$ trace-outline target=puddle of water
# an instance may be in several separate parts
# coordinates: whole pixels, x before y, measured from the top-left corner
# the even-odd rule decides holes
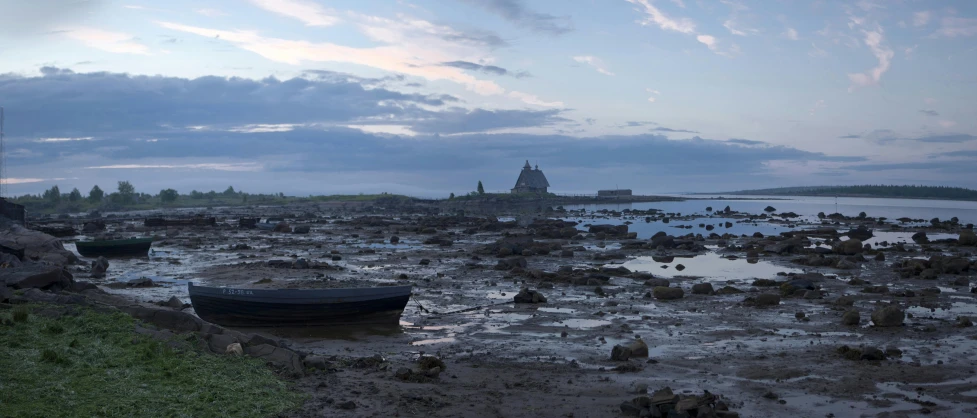
[[[547,307],[537,308],[538,311],[545,312],[554,313],[569,314],[573,314],[577,312],[577,310],[568,308],[557,308]]]
[[[561,327],[566,327],[578,329],[596,328],[603,326],[610,325],[611,321],[590,319],[579,319],[575,318],[544,324],[542,326]]]
[[[743,280],[758,277],[763,278],[775,276],[778,272],[799,273],[803,271],[794,268],[779,266],[767,261],[761,260],[752,263],[743,258],[732,260],[727,259],[714,252],[687,258],[673,257],[644,256],[635,258],[619,265],[611,265],[611,267],[622,266],[633,271],[648,272],[660,277],[669,278],[679,276],[692,276],[720,280]],[[685,270],[679,271],[674,267],[679,264],[685,265]],[[660,268],[666,264],[669,268]]]
[[[915,241],[912,241],[912,235],[916,232],[875,231],[872,238],[863,241],[863,244],[869,244],[873,247],[880,247],[882,242],[887,242],[891,246],[900,243],[916,246]],[[956,239],[959,237],[954,234],[939,233],[935,234],[926,234],[930,240],[952,239]],[[842,237],[841,240],[847,240],[847,237]],[[845,231],[838,231],[843,233]]]
[[[949,308],[943,307],[930,308],[919,306],[913,306],[906,309],[906,313],[911,313],[916,318],[931,318],[949,320],[954,320],[959,316],[977,316],[977,304],[970,302],[952,302]]]
[[[691,233],[707,235],[714,232],[720,235],[726,233],[737,235],[751,235],[756,232],[760,232],[766,235],[777,235],[782,232],[796,229],[785,224],[771,223],[764,220],[749,221],[743,219],[697,215],[692,219],[670,219],[668,223],[658,220],[650,222],[645,222],[644,218],[634,219],[629,226],[629,232],[636,232],[639,239],[648,239],[658,232],[663,232],[676,236]],[[571,217],[564,220],[579,222],[577,228],[584,232],[588,230],[585,224],[601,224],[620,225],[625,223],[627,219],[617,218],[611,218]],[[705,227],[710,224],[714,229],[710,231]],[[732,226],[726,227],[727,221]]]

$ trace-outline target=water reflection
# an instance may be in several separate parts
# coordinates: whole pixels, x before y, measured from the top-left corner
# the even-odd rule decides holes
[[[661,277],[693,276],[719,280],[740,280],[758,277],[762,278],[774,276],[779,272],[792,273],[802,273],[799,269],[777,265],[770,262],[757,259],[726,258],[714,252],[688,257],[673,257],[647,256],[637,257],[622,264],[610,265],[611,267],[622,266],[632,271],[649,272]],[[686,268],[681,271],[671,268],[662,268],[663,264],[671,267],[675,264],[683,264]]]

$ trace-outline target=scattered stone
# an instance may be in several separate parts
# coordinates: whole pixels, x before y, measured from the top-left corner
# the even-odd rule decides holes
[[[905,312],[897,306],[893,305],[890,305],[876,310],[872,313],[871,318],[874,325],[878,327],[892,327],[901,326],[905,318]]]
[[[777,294],[768,293],[764,293],[758,295],[754,297],[747,297],[743,303],[748,306],[765,307],[772,306],[776,306],[780,304],[781,300],[781,296]]]
[[[675,267],[676,270],[679,271],[683,271],[685,268],[686,267],[682,264],[677,264]]]
[[[836,253],[844,255],[854,255],[861,254],[864,250],[863,244],[861,240],[853,238],[848,239],[850,240],[842,241],[833,248]]]
[[[311,227],[306,225],[303,225],[294,227],[292,232],[295,234],[306,234],[310,233],[311,229]]]
[[[396,244],[400,242],[400,237],[395,235],[390,237],[389,242],[392,244]]]
[[[926,233],[921,231],[912,235],[911,239],[916,243],[919,244],[925,244],[929,243],[929,240]]]
[[[546,298],[542,294],[537,291],[528,289],[529,288],[522,288],[518,294],[514,296],[514,303],[529,303],[533,304],[540,303],[546,303]]]
[[[100,255],[97,259],[92,261],[91,268],[91,276],[97,278],[101,278],[105,277],[107,269],[109,268],[109,263],[107,259]]]
[[[653,289],[653,294],[656,299],[663,300],[673,300],[680,299],[684,297],[684,293],[683,289],[676,287],[664,287],[660,286]]]
[[[235,342],[228,345],[225,350],[225,355],[243,356],[244,353],[243,348],[240,343]]]
[[[860,315],[858,311],[854,310],[849,310],[844,313],[842,317],[842,325],[852,326],[860,324]]]
[[[972,321],[969,317],[965,316],[959,316],[955,325],[957,327],[971,327],[974,325]]]
[[[292,268],[295,269],[308,269],[310,268],[310,264],[308,262],[305,258],[297,258],[292,264]]]
[[[726,286],[716,291],[716,294],[721,295],[738,294],[743,293],[745,292],[735,287],[730,286]]]
[[[662,278],[653,278],[645,281],[644,285],[650,287],[669,287],[669,280]]]
[[[178,297],[174,296],[173,295],[170,299],[163,303],[163,306],[169,307],[175,309],[182,309],[184,308],[184,304]]]
[[[860,360],[873,361],[881,361],[886,359],[886,354],[881,350],[877,348],[873,347],[863,347],[861,350]]]
[[[972,231],[963,231],[959,233],[958,241],[958,245],[965,246],[977,246],[977,235]]]
[[[698,294],[709,295],[713,293],[714,291],[713,287],[711,283],[699,283],[692,286],[692,294]]]
[[[141,288],[152,287],[156,286],[153,280],[145,277],[129,280],[126,284],[127,287],[132,287]]]
[[[431,263],[431,260],[427,259],[422,259],[419,261],[419,265],[427,266],[428,265]]]

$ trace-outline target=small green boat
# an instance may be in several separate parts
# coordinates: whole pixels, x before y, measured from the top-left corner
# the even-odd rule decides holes
[[[76,246],[79,253],[85,257],[112,256],[147,256],[154,238],[131,238],[133,239],[109,240],[83,241],[76,242]]]

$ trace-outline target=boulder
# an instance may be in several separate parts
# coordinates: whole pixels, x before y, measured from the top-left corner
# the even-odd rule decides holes
[[[781,301],[781,296],[777,294],[763,293],[756,296],[757,297],[748,298],[743,302],[749,305],[760,307],[774,306],[778,306]]]
[[[104,257],[100,256],[97,259],[92,261],[91,268],[91,276],[96,278],[100,278],[105,277],[109,264],[108,260]]]
[[[713,287],[711,283],[699,283],[692,286],[692,294],[698,294],[709,295],[713,293],[714,291]]]
[[[846,234],[849,238],[856,239],[863,241],[870,239],[874,236],[873,231],[869,229],[864,226],[859,226],[859,227],[849,230]]]
[[[643,340],[639,338],[631,342],[627,346],[630,351],[630,358],[647,358],[649,355],[649,347]]]
[[[861,240],[853,238],[839,243],[833,247],[833,251],[839,254],[846,255],[854,255],[861,254],[864,250],[863,244]]]
[[[664,287],[660,286],[653,289],[653,294],[656,299],[663,300],[673,300],[680,299],[684,297],[684,293],[683,289],[676,287]]]
[[[875,347],[861,347],[861,353],[860,360],[873,361],[880,361],[886,359],[886,354],[881,350]]]
[[[153,308],[136,305],[121,306],[120,309],[132,316],[145,322],[150,323],[158,327],[179,332],[196,332],[202,330],[205,323],[197,317],[188,313],[166,309]]]
[[[400,242],[400,237],[395,235],[390,237],[389,242],[392,244],[396,244]]]
[[[311,227],[307,225],[301,225],[293,228],[292,232],[295,234],[306,234],[310,233],[311,229]]]
[[[920,231],[912,235],[911,239],[916,243],[919,244],[924,244],[929,243],[928,235],[924,232]]]
[[[965,246],[977,246],[977,235],[972,231],[963,231],[959,233],[958,241],[958,245]]]
[[[310,268],[310,264],[308,262],[305,258],[297,258],[292,264],[292,268],[295,269],[306,269]]]
[[[716,291],[716,294],[721,295],[738,294],[743,293],[745,292],[735,287],[730,286],[726,286]]]
[[[6,286],[2,285],[0,285],[0,303],[5,303],[14,295],[12,290]]]
[[[954,259],[946,260],[943,264],[943,272],[947,274],[961,274],[969,271],[970,267],[970,263],[968,259],[962,258],[952,258]]]
[[[240,341],[232,334],[206,334],[203,338],[207,341],[208,347],[213,353],[221,354],[227,353],[229,345],[236,344],[240,347]]]
[[[58,287],[62,289],[70,288],[73,279],[69,273],[58,266],[39,264],[26,264],[18,268],[8,268],[0,269],[0,286],[9,287],[16,289],[36,288],[47,289]]]
[[[903,325],[905,317],[904,311],[897,306],[893,305],[888,305],[890,306],[883,307],[876,310],[872,313],[871,318],[874,325],[878,327],[894,327]]]
[[[182,309],[184,308],[184,304],[180,299],[175,296],[173,296],[168,300],[161,305],[175,309]]]
[[[517,268],[521,268],[525,269],[527,266],[527,260],[523,257],[513,257],[499,260],[495,268],[497,270],[511,270]]]
[[[628,361],[631,357],[631,350],[628,346],[622,345],[616,345],[612,348],[611,355],[611,360],[616,361]]]
[[[854,310],[849,310],[844,313],[842,317],[842,324],[850,326],[858,325],[860,322],[860,316],[858,311]]]
[[[236,343],[229,344],[226,348],[224,353],[228,355],[241,356],[244,354],[243,349],[240,343]]]
[[[518,294],[514,296],[514,303],[546,303],[546,298],[540,293],[534,290],[523,288]]]
[[[662,278],[652,278],[645,281],[644,285],[650,287],[669,287],[669,280]]]
[[[292,228],[285,222],[279,222],[274,228],[274,232],[284,233],[288,233],[292,232]]]
[[[300,356],[296,353],[287,349],[265,344],[261,344],[247,348],[246,354],[252,357],[260,359],[271,365],[282,369],[296,375],[303,375],[303,364]]]
[[[47,234],[25,228],[4,218],[0,218],[0,245],[11,248],[22,250],[25,257],[38,260],[44,263],[59,266],[75,263],[78,259],[74,253],[64,249],[62,242],[57,238]]]

